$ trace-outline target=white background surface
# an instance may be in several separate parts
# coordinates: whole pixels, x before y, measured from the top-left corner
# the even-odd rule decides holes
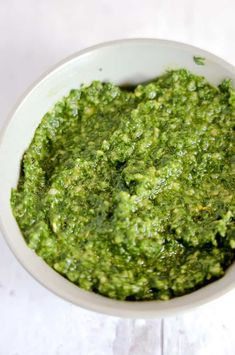
[[[235,65],[235,48],[234,44],[235,28],[235,0],[229,0],[174,0],[115,0],[0,0],[0,126],[17,99],[29,85],[51,66],[68,55],[83,48],[106,40],[136,37],[154,37],[177,40],[196,45],[215,53]],[[14,258],[0,235],[0,355],[189,355],[235,355],[235,291],[210,304],[186,314],[162,320],[126,320],[99,315],[76,307],[58,298],[42,287],[27,274]]]

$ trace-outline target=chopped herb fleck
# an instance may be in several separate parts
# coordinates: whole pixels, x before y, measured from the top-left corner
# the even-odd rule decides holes
[[[205,65],[205,58],[203,57],[198,56],[194,56],[193,58],[195,63],[198,65]]]

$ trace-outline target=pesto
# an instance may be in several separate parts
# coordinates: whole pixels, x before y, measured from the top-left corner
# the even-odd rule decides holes
[[[128,91],[112,84],[95,81],[72,91],[58,103],[43,118],[28,149],[23,156],[21,172],[17,188],[12,190],[11,203],[14,215],[28,245],[54,269],[80,287],[109,297],[124,300],[145,300],[158,299],[165,300],[191,292],[223,276],[226,269],[234,260],[235,238],[234,215],[235,211],[234,194],[235,151],[234,146],[235,93],[229,80],[224,80],[217,88],[210,85],[205,78],[197,76],[183,69],[168,72],[151,82]]]

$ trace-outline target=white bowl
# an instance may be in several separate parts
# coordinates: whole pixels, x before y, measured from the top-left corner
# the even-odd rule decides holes
[[[79,87],[80,83],[87,83],[93,80],[109,81],[118,84],[134,84],[154,78],[170,68],[187,68],[196,74],[203,75],[213,84],[217,85],[223,78],[231,78],[235,84],[235,68],[221,59],[196,47],[170,41],[151,39],[132,39],[105,43],[82,51],[65,60],[45,76],[30,89],[13,112],[1,137],[0,150],[1,181],[0,188],[1,201],[0,206],[0,221],[3,234],[11,249],[21,264],[43,285],[56,294],[77,305],[91,310],[116,316],[150,318],[169,315],[203,304],[220,296],[235,286],[235,263],[228,269],[224,277],[190,294],[167,301],[154,301],[132,302],[113,300],[81,289],[61,276],[51,268],[27,246],[12,214],[10,203],[11,188],[16,186],[19,175],[20,162],[23,154],[29,144],[42,117],[60,98],[69,93],[70,89]],[[206,58],[204,66],[197,65],[193,60],[193,56],[201,56]]]

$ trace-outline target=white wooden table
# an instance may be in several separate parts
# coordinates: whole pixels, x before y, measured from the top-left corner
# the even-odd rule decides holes
[[[87,46],[107,40],[128,37],[155,37],[171,39],[187,42],[208,49],[235,64],[235,48],[234,44],[235,28],[234,14],[235,10],[235,0],[180,0],[176,1],[170,0],[55,0],[0,0],[0,126],[16,100],[28,86],[52,65],[66,56]],[[96,314],[76,307],[56,297],[36,282],[17,262],[0,236],[0,355],[189,355],[235,355],[235,291],[210,304],[186,314],[170,318],[145,321],[141,320],[125,320]]]

